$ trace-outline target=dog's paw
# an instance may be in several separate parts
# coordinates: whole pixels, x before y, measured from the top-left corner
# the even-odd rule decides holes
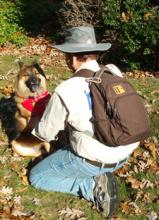
[[[50,146],[51,148],[50,143],[46,142],[42,143],[42,144],[44,147],[47,153],[51,152],[50,151]]]
[[[14,139],[11,143],[12,149],[14,153],[15,154],[25,157],[37,157],[41,156],[46,155],[50,152],[50,144],[47,142],[38,143],[34,146],[26,146],[26,144],[23,145],[23,144],[15,140]]]
[[[39,145],[39,147],[35,146],[36,147],[31,147],[23,146],[17,142],[13,140],[11,144],[12,148],[12,149],[14,153],[15,154],[25,157],[39,157],[41,154],[41,150]]]

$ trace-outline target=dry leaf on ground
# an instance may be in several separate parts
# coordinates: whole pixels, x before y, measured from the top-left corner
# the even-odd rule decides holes
[[[59,211],[59,219],[57,220],[67,220],[65,219],[72,220],[86,220],[85,216],[84,218],[84,213],[81,211],[77,209],[71,208],[73,209],[69,208],[64,209],[60,210]]]
[[[131,186],[133,189],[137,189],[140,188],[141,184],[140,180],[139,182],[135,177],[129,176],[126,178],[126,182],[131,184]]]
[[[151,211],[151,212],[147,214],[148,220],[156,220],[158,217],[157,213],[156,213],[153,211]]]
[[[144,146],[146,149],[150,151],[153,157],[153,158],[157,158],[156,157],[158,153],[158,147],[156,143],[150,142],[149,143],[145,143]]]
[[[124,201],[126,202],[122,202],[120,205],[121,210],[124,214],[128,215],[132,212],[132,208],[130,204],[129,203],[131,202],[128,201]]]

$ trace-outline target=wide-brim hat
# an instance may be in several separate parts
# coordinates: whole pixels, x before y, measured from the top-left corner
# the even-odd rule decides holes
[[[73,27],[68,29],[65,34],[65,41],[63,44],[57,45],[53,45],[53,48],[59,49],[61,51],[67,53],[72,53],[89,52],[104,51],[108,50],[111,46],[111,44],[109,43],[97,43],[96,41],[95,32],[93,27],[81,26],[79,27]]]

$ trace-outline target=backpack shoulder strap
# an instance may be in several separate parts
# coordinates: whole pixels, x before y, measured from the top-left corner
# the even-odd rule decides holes
[[[103,74],[103,73],[109,75],[114,75],[120,77],[118,76],[122,77],[122,75],[120,71],[116,66],[112,64],[107,64],[109,65],[105,65],[100,68],[97,72],[87,69],[82,69],[75,73],[72,77],[86,77],[88,82],[100,83],[101,82],[101,78]]]
[[[91,83],[91,82],[99,84],[100,82],[101,84],[101,78],[103,74],[112,74],[106,66],[101,67],[97,72],[95,72],[93,76],[88,78],[87,81],[87,82]]]
[[[101,76],[102,76],[104,72],[110,74],[111,74],[111,73],[108,67],[106,66],[102,66],[104,67],[100,68],[100,70],[95,73],[94,76],[94,77],[101,78]]]
[[[103,74],[104,73],[111,75],[117,76],[121,78],[123,78],[123,75],[119,68],[113,64],[108,64],[104,66],[95,74],[95,76],[100,78]]]
[[[95,72],[88,69],[82,69],[78,71],[71,77],[87,77],[85,78],[93,77]]]

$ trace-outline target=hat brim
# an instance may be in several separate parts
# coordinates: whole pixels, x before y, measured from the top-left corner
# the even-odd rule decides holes
[[[108,50],[111,46],[111,44],[109,43],[97,43],[99,44],[83,45],[78,46],[80,45],[78,44],[69,44],[53,45],[52,47],[57,49],[63,52],[68,53],[74,53],[87,52],[100,51],[104,51]]]

